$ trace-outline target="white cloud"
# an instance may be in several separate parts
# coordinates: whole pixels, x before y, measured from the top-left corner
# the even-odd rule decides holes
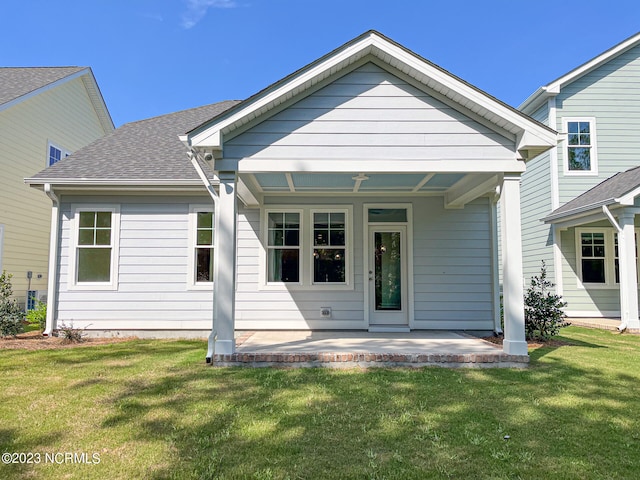
[[[189,29],[196,25],[206,14],[210,8],[233,8],[237,6],[235,0],[187,0],[187,11],[183,13],[181,25],[184,29]]]

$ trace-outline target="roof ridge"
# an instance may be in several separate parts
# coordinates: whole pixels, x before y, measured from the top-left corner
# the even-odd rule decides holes
[[[215,106],[220,105],[227,103],[240,103],[242,100],[225,100],[221,101],[190,108],[188,108],[176,111],[158,115],[151,117],[146,118],[125,123],[120,127],[137,124],[160,119],[168,117],[174,115],[184,114],[184,113]]]

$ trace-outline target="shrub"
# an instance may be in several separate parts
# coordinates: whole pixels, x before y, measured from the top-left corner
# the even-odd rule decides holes
[[[65,340],[71,343],[75,343],[82,342],[85,334],[83,329],[74,328],[73,324],[67,325],[62,322],[58,329],[58,336],[62,336],[64,340]]]
[[[27,323],[33,326],[36,326],[40,331],[44,331],[46,324],[47,304],[36,299],[35,301],[36,305],[35,308],[27,312],[26,319]]]
[[[13,292],[11,282],[12,275],[3,271],[0,277],[0,336],[4,337],[9,336],[14,336],[24,331],[24,312],[17,303],[15,299],[11,299]]]
[[[539,276],[532,277],[531,283],[526,292],[524,301],[525,305],[525,333],[528,340],[535,339],[547,339],[558,334],[560,329],[571,324],[565,321],[565,316],[563,309],[568,304],[562,301],[562,297],[551,292],[551,290],[555,285],[547,279],[546,266],[543,260]]]

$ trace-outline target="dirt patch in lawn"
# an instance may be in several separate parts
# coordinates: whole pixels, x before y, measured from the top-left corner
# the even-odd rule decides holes
[[[54,349],[70,348],[88,346],[118,343],[135,339],[135,337],[104,337],[98,338],[88,337],[84,337],[81,342],[73,342],[61,337],[43,337],[41,332],[35,331],[20,334],[15,337],[0,338],[0,349],[18,349],[31,350]]]
[[[530,348],[553,347],[558,347],[572,345],[572,343],[566,341],[554,339],[547,340],[531,340],[527,342]],[[484,340],[497,345],[502,345],[504,338],[502,334],[498,336],[483,337],[483,341]]]

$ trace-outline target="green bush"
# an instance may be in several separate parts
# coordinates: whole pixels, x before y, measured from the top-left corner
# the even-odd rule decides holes
[[[565,319],[563,308],[568,304],[562,301],[562,297],[551,292],[551,290],[555,285],[547,279],[546,266],[543,260],[540,275],[532,277],[530,285],[525,294],[525,333],[528,340],[537,339],[547,339],[558,334],[560,329],[570,325]]]
[[[36,305],[34,309],[28,311],[26,317],[26,321],[31,325],[37,327],[40,331],[44,331],[46,325],[46,321],[47,307],[46,303],[38,300],[35,300]]]
[[[17,303],[15,299],[11,299],[13,292],[11,282],[12,275],[3,271],[0,277],[0,337],[15,336],[19,333],[24,332],[24,312]]]

